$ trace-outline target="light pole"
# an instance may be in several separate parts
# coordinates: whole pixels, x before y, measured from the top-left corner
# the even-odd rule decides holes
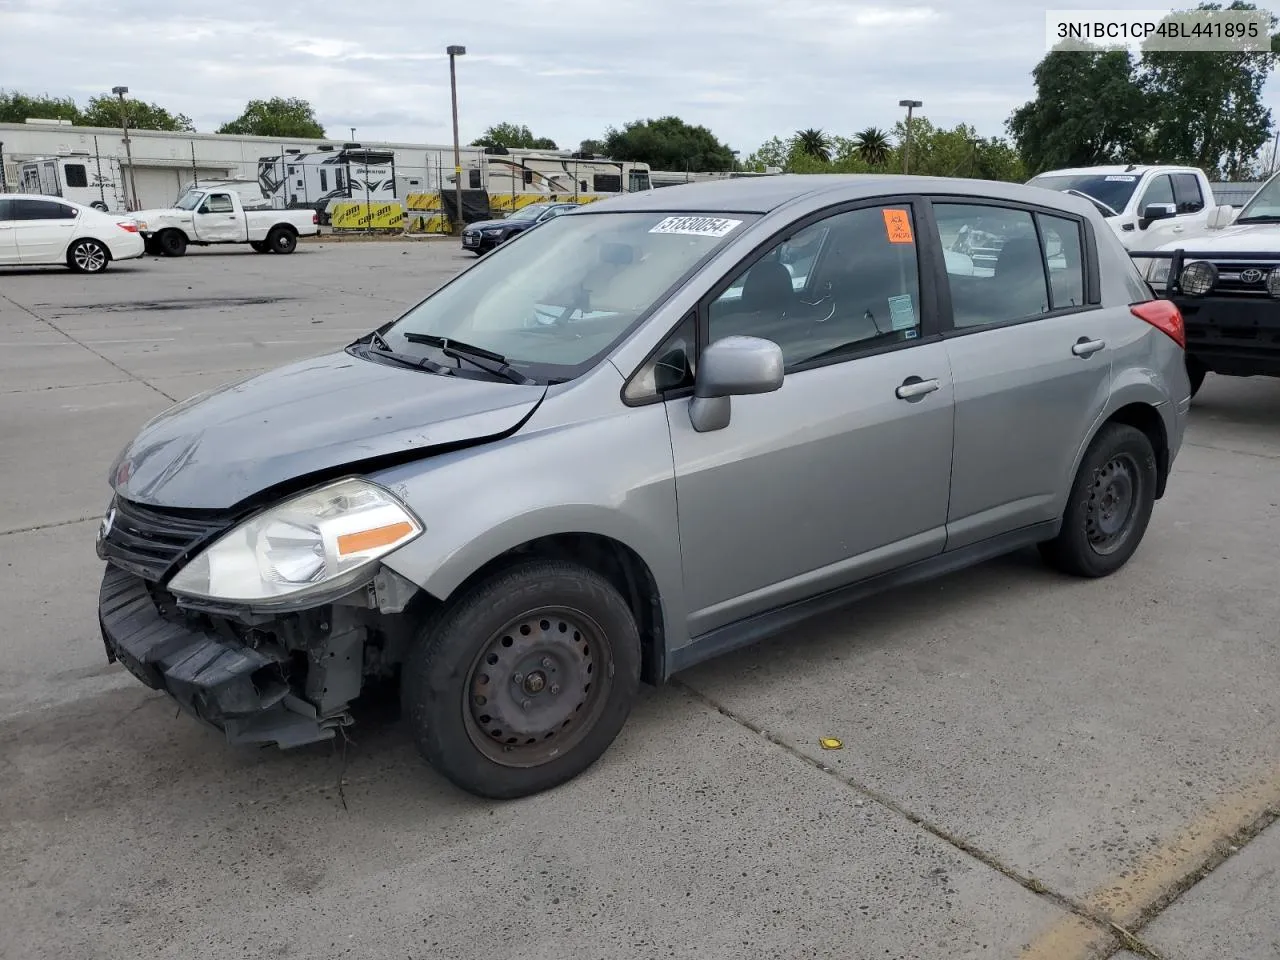
[[[922,107],[922,101],[916,100],[903,99],[899,101],[899,107],[907,107],[906,130],[903,169],[904,174],[909,173],[909,167],[910,153],[912,138],[912,117],[914,108]]]
[[[466,47],[459,45],[449,45],[445,51],[449,55],[451,92],[455,174],[455,188],[457,219],[454,225],[454,235],[460,234],[463,227],[462,187],[461,178],[462,170],[460,152],[456,75],[456,58],[466,54]]]
[[[112,88],[112,93],[118,96],[120,102],[122,131],[129,173],[129,183],[126,187],[126,193],[132,192],[132,203],[126,195],[126,207],[131,211],[138,209],[138,200],[136,184],[136,177],[131,152],[131,143],[128,129],[127,108],[125,100],[125,96],[129,91],[127,86],[116,86]]]
[[[349,128],[350,132],[350,142],[355,142],[355,136],[356,128],[353,126]]]

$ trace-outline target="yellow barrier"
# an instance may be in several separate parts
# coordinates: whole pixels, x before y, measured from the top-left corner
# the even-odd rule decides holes
[[[411,212],[437,211],[442,209],[441,197],[439,191],[429,193],[409,193],[406,197],[406,207]]]
[[[388,225],[399,227],[402,221],[408,233],[452,234],[452,224],[444,208],[440,192],[426,193],[409,193],[404,200],[408,211],[407,219]],[[521,194],[490,194],[489,207],[494,219],[500,219],[530,204],[553,202],[586,204],[609,198],[611,194],[554,194],[525,193]],[[338,222],[337,209],[348,204],[339,204],[334,207],[333,220],[334,228],[342,228]],[[351,225],[364,227],[381,225],[361,222]]]
[[[449,234],[453,231],[449,218],[442,214],[423,214],[419,213],[412,216],[407,220],[406,233]]]
[[[330,224],[335,230],[356,229],[394,229],[403,227],[405,212],[400,203],[384,204],[377,204],[353,201],[345,201],[334,204],[330,211]]]

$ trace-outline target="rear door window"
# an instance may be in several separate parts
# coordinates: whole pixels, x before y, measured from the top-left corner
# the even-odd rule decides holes
[[[1172,175],[1172,183],[1174,194],[1174,200],[1179,214],[1196,213],[1203,209],[1205,205],[1198,176],[1188,173],[1178,173]]]
[[[20,199],[12,201],[15,207],[14,220],[68,220],[76,218],[77,212],[74,208],[62,203],[55,201]]]

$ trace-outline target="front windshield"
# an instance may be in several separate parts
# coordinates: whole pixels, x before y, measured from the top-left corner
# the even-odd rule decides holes
[[[204,194],[202,191],[188,191],[181,196],[175,205],[176,209],[187,210],[191,210],[195,209],[203,198]]]
[[[1235,222],[1255,222],[1267,220],[1280,220],[1280,173],[1271,177],[1243,207]]]
[[[1085,194],[1099,201],[1118,213],[1127,206],[1141,178],[1138,174],[1078,175],[1038,176],[1029,181],[1029,185],[1057,191],[1075,190]]]
[[[684,215],[656,212],[582,213],[550,219],[538,229],[538,239],[499,247],[381,332],[391,349],[444,362],[439,349],[413,340],[423,336],[447,338],[500,355],[518,372],[541,382],[574,378],[587,370],[721,246],[740,234],[756,217],[737,213],[722,216]]]

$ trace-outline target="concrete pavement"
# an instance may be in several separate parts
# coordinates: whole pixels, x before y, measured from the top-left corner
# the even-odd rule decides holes
[[[1125,570],[1101,584],[1065,580],[1024,554],[874,600],[688,673],[667,689],[649,692],[619,741],[588,774],[554,793],[498,806],[460,795],[423,766],[402,730],[385,717],[361,717],[349,744],[289,752],[235,752],[105,659],[94,619],[99,564],[91,548],[112,458],[145,419],[213,385],[343,344],[403,310],[471,260],[451,243],[307,243],[289,258],[230,249],[117,265],[98,278],[56,269],[0,272],[0,652],[0,957],[717,957],[1104,958],[1121,948],[1163,959],[1274,957],[1280,840],[1270,823],[1280,811],[1280,594],[1280,381],[1209,379],[1194,406],[1190,436],[1141,550]],[[821,750],[822,736],[840,737],[843,750]]]

